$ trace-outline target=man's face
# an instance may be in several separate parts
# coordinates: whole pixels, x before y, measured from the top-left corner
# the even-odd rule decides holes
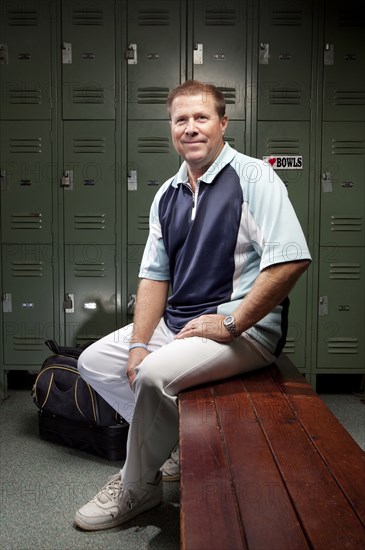
[[[224,145],[223,138],[224,131],[229,121],[225,115],[221,120],[217,113],[214,99],[211,94],[201,95],[181,95],[176,97],[173,101],[170,109],[172,138],[175,149],[182,157],[193,171],[202,175],[218,156]]]

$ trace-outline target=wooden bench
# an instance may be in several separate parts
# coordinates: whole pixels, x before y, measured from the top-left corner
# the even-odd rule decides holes
[[[313,548],[326,550],[343,549],[359,550],[365,548],[365,454],[289,360],[284,356],[275,364],[263,370],[182,392],[179,397],[180,418],[181,502],[181,542],[183,550],[288,550]]]

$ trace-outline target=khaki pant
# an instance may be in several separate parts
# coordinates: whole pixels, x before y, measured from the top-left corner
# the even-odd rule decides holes
[[[229,344],[223,344],[199,337],[195,337],[178,340],[161,319],[148,345],[151,354],[147,356],[136,370],[137,373],[132,391],[125,373],[127,364],[129,342],[132,330],[131,324],[99,340],[86,349],[80,356],[78,366],[82,378],[130,423],[127,447],[127,457],[121,472],[124,483],[138,485],[147,481],[153,481],[158,470],[169,456],[178,440],[178,419],[177,396],[180,391],[199,384],[222,379],[266,366],[276,360],[272,354],[245,333]]]

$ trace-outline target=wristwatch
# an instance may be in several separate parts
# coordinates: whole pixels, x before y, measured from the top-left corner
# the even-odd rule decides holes
[[[233,316],[229,315],[223,320],[223,324],[225,327],[229,332],[231,334],[235,337],[239,336],[239,334],[236,327],[235,320]]]

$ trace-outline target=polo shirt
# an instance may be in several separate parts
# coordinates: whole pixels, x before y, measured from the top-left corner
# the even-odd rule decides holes
[[[310,259],[310,255],[304,234],[288,197],[286,187],[268,163],[239,153],[226,143],[216,160],[199,179],[194,194],[189,184],[187,166],[184,162],[175,176],[164,183],[155,196],[150,212],[150,229],[140,268],[139,277],[154,280],[170,280],[171,290],[164,316],[166,325],[177,334],[188,321],[201,315],[218,313],[226,315],[232,313],[250,290],[260,272],[271,265],[297,260]],[[284,345],[287,332],[289,299],[286,299],[246,332],[278,357]]]

